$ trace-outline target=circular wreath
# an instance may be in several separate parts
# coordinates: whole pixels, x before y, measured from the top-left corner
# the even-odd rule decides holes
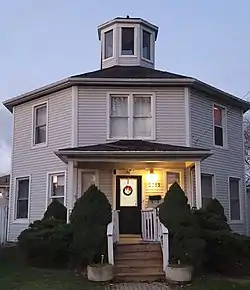
[[[130,196],[133,192],[133,190],[131,186],[130,185],[126,185],[123,189],[123,194],[127,196]]]

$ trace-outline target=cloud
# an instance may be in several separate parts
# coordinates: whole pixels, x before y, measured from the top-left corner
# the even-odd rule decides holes
[[[6,108],[5,109],[1,103],[0,104],[0,175],[11,172],[10,171],[11,163],[11,150],[12,130],[12,114],[8,112]]]

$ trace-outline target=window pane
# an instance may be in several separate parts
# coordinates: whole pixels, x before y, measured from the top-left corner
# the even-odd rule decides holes
[[[122,28],[122,55],[134,55],[134,28]]]
[[[29,179],[26,179],[22,180],[18,180],[18,194],[17,198],[20,199],[27,199],[29,195]]]
[[[150,49],[150,35],[152,35],[148,32],[144,30],[143,31],[143,57],[150,60],[151,56],[149,55],[151,54]]]
[[[152,125],[151,127],[152,118],[145,118],[135,117],[133,121],[133,125],[134,137],[151,137],[151,131]]]
[[[35,144],[45,143],[46,141],[46,124],[45,126],[37,127],[35,131]]]
[[[82,190],[81,195],[83,195],[87,190],[89,188],[91,184],[95,183],[95,172],[83,172],[82,175]]]
[[[46,106],[40,106],[42,107],[37,107],[36,110],[36,125],[38,126],[45,125],[46,123]]]
[[[147,117],[151,116],[151,97],[149,96],[138,96],[134,95],[133,100],[133,110],[134,116],[143,116]]]
[[[223,128],[215,126],[214,127],[214,131],[215,145],[222,146],[223,146]]]
[[[17,213],[16,218],[28,218],[28,200],[18,200],[17,203]]]
[[[171,185],[175,182],[178,182],[180,185],[180,173],[178,172],[167,172],[167,189],[169,189]]]
[[[111,96],[111,116],[117,116],[124,117],[128,117],[128,97],[126,96]]]
[[[111,30],[105,33],[105,50],[104,55],[105,59],[113,56],[113,30]]]
[[[110,131],[111,137],[121,138],[128,137],[128,118],[116,117],[111,117],[110,122]]]
[[[64,196],[64,190],[65,176],[63,175],[52,175],[51,178],[51,197],[60,196]]]
[[[201,187],[202,197],[210,199],[213,197],[213,175],[201,175]]]
[[[240,220],[240,207],[239,190],[239,180],[234,178],[230,178],[229,181],[230,199],[230,206],[231,220]]]

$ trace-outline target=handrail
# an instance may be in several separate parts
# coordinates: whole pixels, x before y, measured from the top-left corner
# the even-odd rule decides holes
[[[168,265],[169,261],[169,232],[167,228],[161,223],[160,222],[160,226],[162,235],[162,243],[161,243],[163,255],[163,271],[166,272],[166,269]]]
[[[112,221],[108,224],[107,229],[108,254],[108,258],[109,264],[115,265],[114,264],[114,244],[118,242],[119,240],[119,211],[115,210],[112,213]]]

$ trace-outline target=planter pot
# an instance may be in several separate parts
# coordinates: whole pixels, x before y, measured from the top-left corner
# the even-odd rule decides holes
[[[177,283],[181,283],[190,282],[192,278],[193,268],[192,266],[173,265],[169,265],[166,269],[166,279],[172,282]]]
[[[87,274],[88,280],[98,282],[102,282],[111,281],[114,277],[114,269],[113,265],[107,264],[102,264],[104,265],[98,264],[94,265],[89,265],[87,268]]]

